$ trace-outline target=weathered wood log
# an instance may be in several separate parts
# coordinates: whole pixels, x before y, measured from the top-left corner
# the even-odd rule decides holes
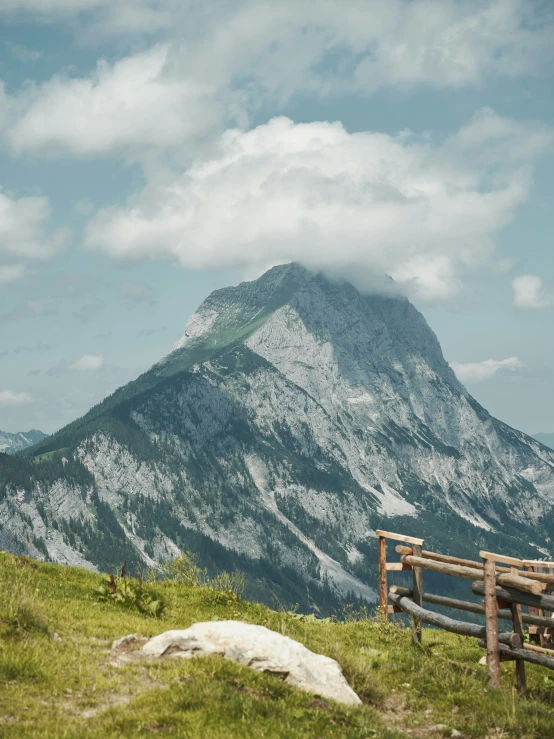
[[[386,538],[380,535],[379,540],[378,575],[379,587],[379,604],[382,616],[384,619],[388,619],[388,604],[387,587],[386,554]]]
[[[381,530],[376,530],[377,536],[391,539],[421,546],[423,545],[424,540],[419,538],[407,536]]]
[[[413,568],[409,565],[399,562],[387,562],[385,568],[387,572],[394,571],[412,571]]]
[[[437,561],[464,566],[470,567],[481,570],[483,569],[483,563],[479,562],[433,552],[423,549],[422,554],[423,557]],[[530,579],[536,580],[543,583],[554,584],[554,573],[545,573],[535,572],[530,568],[524,567],[525,573],[521,572],[521,576]],[[412,555],[413,551],[412,547],[399,544],[396,548],[396,552],[402,555]],[[512,568],[496,565],[496,573],[510,573]]]
[[[415,604],[413,601],[405,597],[397,595],[393,593],[389,593],[389,599],[395,605],[399,606],[402,610],[419,618],[422,622],[431,624],[453,633],[480,638],[486,637],[486,628],[472,623],[452,619],[441,614],[435,613]],[[519,637],[515,634],[511,632],[499,633],[497,638],[503,643],[510,645],[517,646],[521,644]]]
[[[499,562],[513,566],[520,567],[524,565],[523,560],[514,557],[503,555],[498,554],[485,551],[480,551],[479,556],[484,560],[488,561]]]
[[[524,644],[524,648],[529,650],[548,655],[554,658],[554,650],[533,644],[529,643]]]
[[[521,591],[536,595],[540,594],[546,587],[546,583],[543,583],[537,580],[533,580],[529,578],[509,573],[496,573],[495,576],[497,585],[514,588]]]
[[[524,566],[537,567],[545,568],[550,569],[554,569],[554,561],[536,560],[522,560],[524,565]]]
[[[413,555],[401,555],[401,562],[433,571],[472,580],[484,580],[484,572],[474,568],[440,562],[427,559],[423,557],[417,557]],[[530,593],[535,594],[541,593],[545,585],[537,581],[511,574],[495,574],[496,581],[499,585],[503,585]],[[494,561],[492,565],[494,572]]]
[[[554,659],[545,655],[540,654],[525,648],[512,648],[500,642],[499,647],[499,653],[509,655],[514,659],[519,659],[546,667],[550,669],[554,669]],[[480,647],[487,649],[486,641],[481,639],[478,643]]]
[[[484,608],[478,604],[456,599],[424,592],[422,596],[423,601],[437,605],[480,614],[484,614]],[[405,597],[413,598],[412,590],[393,585],[389,587],[389,592]],[[506,610],[506,618],[511,621],[511,614]]]
[[[482,569],[482,563],[472,561],[460,558],[454,556],[446,555],[429,551],[423,550],[421,556],[437,561],[471,567],[478,569]],[[395,548],[397,552],[404,555],[410,555],[414,554],[413,549],[410,547],[399,545]]]
[[[499,688],[501,675],[500,668],[498,622],[497,614],[498,606],[496,598],[496,577],[494,562],[489,560],[485,560],[483,573],[484,575],[484,596],[485,624],[487,651],[487,663],[489,682],[490,687],[495,688]]]
[[[427,602],[436,605],[470,612],[484,616],[484,607],[479,604],[438,595],[423,592],[423,602]],[[521,613],[523,623],[554,628],[554,620],[547,617],[526,613]],[[393,585],[389,587],[389,592],[405,597],[412,598],[412,590],[408,588]],[[511,621],[513,616],[510,609],[499,609],[497,615],[499,619]]]
[[[527,571],[517,571],[520,572],[520,576],[540,582],[547,584],[554,584],[554,574],[543,573]],[[496,571],[502,573],[511,571],[510,569],[498,566],[496,566]]]
[[[413,555],[401,555],[401,561],[414,566],[419,566],[432,571],[473,580],[479,579],[483,579],[483,573],[473,568],[463,566],[440,562],[421,557],[416,557]]]
[[[510,588],[503,588],[497,586],[496,591],[497,596],[511,603],[514,602],[534,608],[549,610],[554,610],[554,596],[546,595],[534,595],[526,593]],[[472,591],[478,595],[484,595],[484,588],[482,582],[476,581],[472,583]]]

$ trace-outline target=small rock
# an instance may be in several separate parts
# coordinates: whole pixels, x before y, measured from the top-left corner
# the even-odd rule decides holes
[[[424,714],[429,715],[433,712],[433,709],[431,708],[427,708],[424,712]]]
[[[448,729],[448,726],[444,724],[437,724],[431,727],[432,732],[433,731],[443,731]]]
[[[451,733],[451,737],[460,737],[463,735],[458,730],[454,729],[453,729]]]
[[[137,641],[139,637],[135,634],[129,634],[119,639],[114,641],[112,644],[112,650],[116,649],[123,644],[128,642]]]
[[[187,658],[218,654],[224,658],[259,671],[278,675],[285,682],[300,689],[349,705],[360,705],[361,700],[348,684],[338,663],[329,657],[313,653],[300,643],[264,627],[231,620],[197,623],[187,629],[167,631],[149,640],[142,648],[142,654],[151,657],[171,656]]]
[[[54,632],[53,637],[52,637],[54,641],[62,642],[63,640],[59,635],[58,633]]]
[[[410,683],[402,683],[402,687],[409,688],[411,687]]]
[[[484,655],[479,659],[478,664],[481,665],[487,665],[487,659],[486,655]]]

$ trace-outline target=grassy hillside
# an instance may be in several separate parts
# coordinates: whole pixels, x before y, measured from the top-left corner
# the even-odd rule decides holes
[[[243,601],[230,591],[196,587],[170,581],[147,585],[150,597],[166,604],[162,617],[147,616],[114,602],[100,602],[93,591],[107,578],[79,569],[35,562],[26,558],[0,553],[0,737],[103,737],[163,736],[168,737],[311,737],[449,737],[454,728],[465,737],[552,737],[554,733],[554,674],[532,665],[527,668],[532,697],[520,701],[513,695],[513,665],[503,665],[503,689],[493,694],[486,690],[486,668],[477,664],[483,653],[472,640],[425,629],[423,649],[412,648],[408,629],[380,624],[372,618],[347,619],[343,622],[316,621],[270,610],[261,605]],[[171,628],[186,628],[197,620],[236,619],[268,626],[338,660],[349,682],[365,703],[362,708],[346,708],[295,690],[273,676],[257,673],[217,658],[111,665],[110,648],[113,640],[132,632],[147,637]],[[448,729],[432,728],[443,723]]]

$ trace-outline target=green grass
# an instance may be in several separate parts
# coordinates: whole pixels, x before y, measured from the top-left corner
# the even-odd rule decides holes
[[[454,727],[466,737],[554,737],[554,673],[528,665],[529,698],[519,700],[513,693],[513,664],[503,665],[503,688],[488,692],[486,668],[477,664],[483,653],[472,639],[425,629],[422,649],[413,647],[407,629],[365,618],[337,623],[297,618],[237,599],[233,594],[168,582],[148,586],[166,602],[163,618],[151,618],[111,602],[98,602],[93,594],[101,577],[83,570],[35,562],[0,553],[0,737],[79,737],[211,737],[310,737],[448,737]],[[148,662],[135,661],[120,667],[110,664],[111,641],[129,633],[151,636],[170,628],[186,628],[194,621],[231,618],[264,625],[305,643],[309,648],[337,659],[350,683],[365,703],[361,708],[345,707],[290,688],[274,676],[261,674],[218,658]],[[446,724],[448,731],[432,730],[436,724]]]

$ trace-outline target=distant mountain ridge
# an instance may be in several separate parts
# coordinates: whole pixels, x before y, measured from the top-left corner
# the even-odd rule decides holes
[[[532,436],[543,444],[553,449],[554,449],[554,433],[539,433]]]
[[[7,454],[12,454],[18,451],[29,447],[41,441],[47,437],[47,435],[40,431],[33,429],[27,432],[21,432],[11,433],[0,431],[0,452],[3,452]]]
[[[191,318],[173,351],[140,377],[114,393],[87,414],[0,469],[0,548],[109,571],[125,559],[134,566],[152,566],[186,548],[196,552],[208,568],[241,569],[267,600],[271,592],[284,602],[328,608],[337,598],[375,600],[376,528],[404,531],[425,538],[427,547],[474,558],[481,547],[536,558],[554,552],[554,453],[530,437],[496,420],[469,395],[444,359],[439,342],[421,314],[404,298],[360,294],[353,286],[291,264],[273,268],[256,280],[213,292]]]

